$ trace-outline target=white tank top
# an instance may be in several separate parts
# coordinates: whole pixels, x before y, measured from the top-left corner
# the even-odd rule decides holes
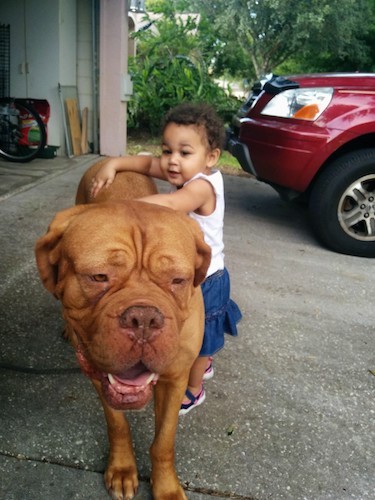
[[[214,212],[207,216],[200,215],[193,212],[188,213],[190,217],[198,222],[204,234],[205,241],[211,248],[211,262],[206,275],[206,278],[218,271],[224,269],[224,255],[223,232],[225,206],[223,177],[220,171],[215,169],[209,176],[202,173],[196,175],[184,184],[185,185],[199,178],[205,179],[207,181],[212,185],[216,196],[216,204]]]

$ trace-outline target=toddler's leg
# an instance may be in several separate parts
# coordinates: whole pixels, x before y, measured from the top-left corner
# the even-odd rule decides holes
[[[205,399],[205,393],[203,387],[203,377],[209,361],[208,355],[203,357],[198,357],[191,368],[187,391],[186,392],[186,396],[183,401],[181,407],[179,414],[184,415],[188,413],[192,409],[197,406],[203,403]]]
[[[203,375],[203,382],[204,382],[213,378],[214,374],[213,361],[213,357],[209,355],[207,365],[205,371]]]
[[[196,395],[196,393],[200,391],[202,387],[203,376],[209,362],[209,356],[203,356],[197,358],[193,365],[191,369],[190,374],[188,385],[188,389],[192,394]]]

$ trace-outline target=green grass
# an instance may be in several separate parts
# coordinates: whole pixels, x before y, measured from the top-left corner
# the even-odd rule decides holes
[[[230,167],[238,169],[242,169],[241,168],[236,158],[232,156],[229,152],[225,151],[223,151],[220,159],[218,165],[221,166]]]

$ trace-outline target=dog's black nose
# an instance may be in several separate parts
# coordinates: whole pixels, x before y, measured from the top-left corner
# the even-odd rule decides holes
[[[132,306],[124,311],[119,318],[119,324],[121,328],[126,330],[127,335],[132,339],[142,343],[152,341],[153,337],[159,334],[164,325],[164,316],[158,309],[152,306]]]

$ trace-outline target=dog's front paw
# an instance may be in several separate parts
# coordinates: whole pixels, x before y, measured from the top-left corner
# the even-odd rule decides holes
[[[153,497],[156,500],[188,500],[186,495],[178,480],[176,476],[171,475],[168,480],[159,481],[155,479],[151,481]]]
[[[105,483],[109,494],[113,500],[132,500],[136,496],[138,488],[138,477],[136,468],[132,466],[120,468],[122,467],[109,466],[105,474]]]
[[[180,486],[177,490],[171,491],[169,490],[163,493],[156,493],[153,489],[153,498],[156,500],[188,500],[186,495],[184,491]]]

